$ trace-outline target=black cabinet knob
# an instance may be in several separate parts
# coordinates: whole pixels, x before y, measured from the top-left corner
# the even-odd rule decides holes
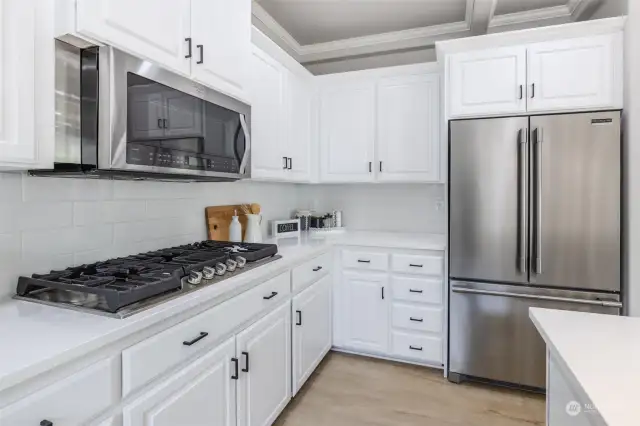
[[[51,421],[47,420],[43,420],[40,422],[40,426],[53,426],[53,423]]]

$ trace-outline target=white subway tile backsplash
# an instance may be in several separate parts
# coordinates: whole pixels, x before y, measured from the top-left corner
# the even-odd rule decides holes
[[[107,200],[113,198],[113,188],[112,181],[107,180],[93,179],[53,178],[33,177],[23,175],[23,200],[40,202],[47,201],[65,201],[88,200]]]
[[[74,224],[79,226],[95,224],[127,222],[144,220],[146,216],[146,201],[125,200],[127,201],[82,201],[74,203]]]
[[[13,203],[22,201],[22,174],[16,173],[0,173],[0,198],[3,203]]]
[[[110,246],[113,241],[113,225],[98,225],[83,227],[77,227],[73,228],[74,248],[73,252],[88,250],[92,250]]]
[[[75,237],[74,228],[70,227],[50,230],[36,230],[24,231],[22,234],[22,253],[23,257],[30,258],[33,256],[43,256],[61,254],[72,254],[75,249]]]
[[[48,203],[40,202],[28,202],[17,205],[18,223],[19,230],[46,229],[51,229],[71,226],[73,222],[73,204],[70,202],[52,202]]]

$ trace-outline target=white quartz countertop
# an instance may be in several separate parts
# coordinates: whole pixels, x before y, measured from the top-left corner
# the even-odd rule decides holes
[[[563,371],[567,373],[580,388],[577,392],[581,392],[595,408],[595,412],[607,426],[638,426],[638,403],[640,372],[640,318],[535,308],[530,308],[530,317]]]
[[[74,360],[169,318],[203,305],[214,305],[251,288],[309,259],[329,250],[335,245],[354,245],[413,249],[444,250],[446,239],[445,235],[423,234],[411,235],[396,233],[363,232],[359,231],[321,238],[291,238],[268,241],[277,243],[282,258],[247,272],[174,299],[162,303],[157,306],[124,319],[112,318],[24,301],[8,300],[0,303],[0,392],[51,369]]]

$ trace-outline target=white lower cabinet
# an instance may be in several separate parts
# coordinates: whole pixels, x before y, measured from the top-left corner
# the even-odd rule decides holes
[[[120,397],[119,380],[114,357],[96,363],[53,384],[40,390],[9,406],[0,410],[0,425],[5,426],[64,425],[75,426],[85,423],[118,401]]]
[[[330,349],[332,344],[331,288],[331,276],[326,276],[292,299],[292,313],[294,323],[292,329],[292,359],[293,381],[293,393],[294,397]]]
[[[153,426],[198,425],[234,426],[236,422],[236,382],[233,378],[235,364],[232,360],[236,353],[235,337],[232,337],[181,371],[172,376],[134,402],[124,407],[124,426]]]
[[[345,305],[343,305],[346,310],[345,315],[346,340],[345,345],[349,348],[380,353],[387,353],[389,341],[389,317],[388,300],[385,296],[387,289],[387,274],[356,272],[343,272],[342,284],[344,288]]]
[[[267,426],[272,424],[280,413],[291,399],[291,319],[290,302],[283,305],[265,317],[237,335],[237,350],[240,367],[240,377],[238,382],[237,426]]]

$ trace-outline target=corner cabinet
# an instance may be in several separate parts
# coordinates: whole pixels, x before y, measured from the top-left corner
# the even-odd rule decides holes
[[[442,118],[440,104],[440,73],[434,64],[422,64],[345,73],[319,77],[320,182],[441,182],[440,169],[441,159],[440,122]]]
[[[75,16],[75,28],[68,29],[71,33],[110,45],[151,61],[241,100],[246,100],[247,81],[245,75],[251,52],[251,0],[178,0],[163,3],[161,7],[154,0],[76,0],[76,9],[64,12]]]
[[[35,168],[53,168],[55,129],[54,123],[55,103],[55,83],[53,70],[55,66],[53,28],[54,0],[4,0],[0,4],[0,170],[15,170]]]

